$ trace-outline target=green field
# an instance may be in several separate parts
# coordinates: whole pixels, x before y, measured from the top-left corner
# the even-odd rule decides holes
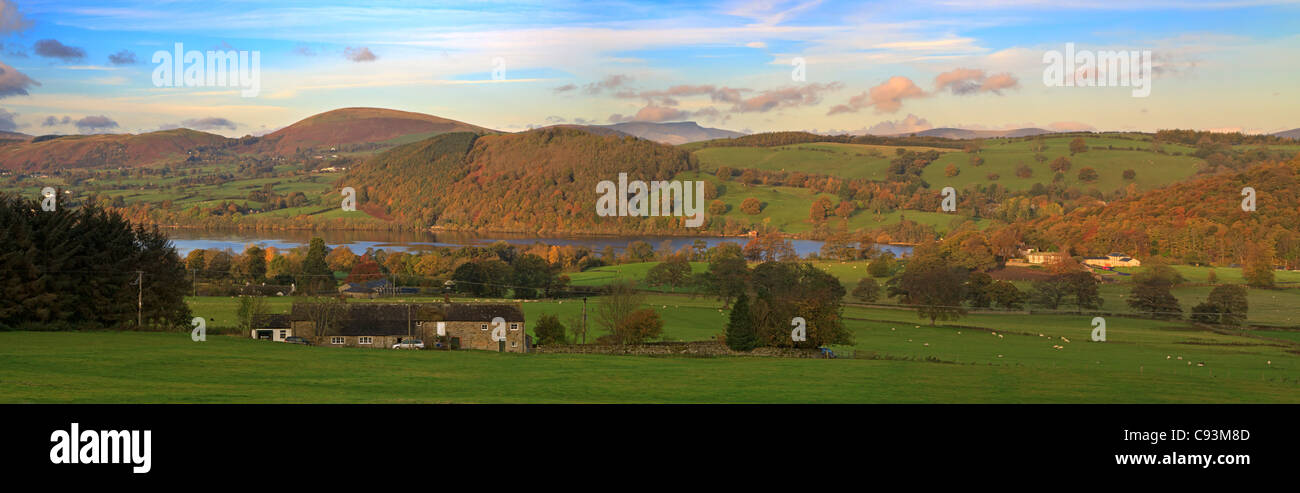
[[[1170,144],[1164,144],[1165,154],[1130,149],[1150,149],[1150,136],[1135,134],[1096,134],[1081,136],[1091,150],[1070,156],[1069,143],[1076,135],[1044,137],[1046,148],[1042,153],[1048,160],[1041,163],[1034,159],[1036,153],[1030,150],[1033,140],[987,139],[979,155],[986,161],[979,167],[971,165],[971,154],[953,149],[932,149],[944,153],[939,159],[925,168],[921,178],[937,189],[948,185],[960,190],[970,185],[992,183],[989,174],[999,175],[996,183],[1013,191],[1027,190],[1036,183],[1050,184],[1054,174],[1048,166],[1051,161],[1064,155],[1073,165],[1065,174],[1064,184],[1085,189],[1094,187],[1105,192],[1122,189],[1133,183],[1143,191],[1184,180],[1194,174],[1204,161],[1189,155],[1194,148]],[[813,143],[770,147],[708,147],[694,150],[703,171],[711,173],[724,166],[737,170],[749,168],[776,171],[798,171],[849,178],[885,179],[889,162],[895,158],[894,146],[882,146],[828,143]],[[1090,183],[1080,182],[1076,176],[1082,167],[1092,167],[1098,171],[1099,179]],[[1016,170],[1023,163],[1033,170],[1032,176],[1025,178],[1017,177]],[[960,173],[952,178],[945,175],[945,168],[954,164]],[[1128,168],[1136,171],[1135,180],[1124,180],[1122,174]],[[906,147],[910,150],[925,151],[931,148]],[[806,213],[806,206],[798,211]]]
[[[1185,369],[1171,362],[1168,370],[1152,365],[1140,374],[1136,368],[1076,361],[1053,368],[1041,362],[1034,364],[953,364],[895,360],[808,360],[765,358],[663,358],[618,356],[517,354],[470,351],[397,351],[304,347],[217,335],[197,344],[183,334],[94,332],[90,333],[6,332],[0,336],[0,401],[54,403],[525,403],[699,403],[1010,402],[1015,403],[1070,402],[1102,403],[1123,402],[1199,403],[1210,402],[1300,402],[1300,390],[1295,380],[1283,381],[1285,370],[1265,368],[1211,374],[1206,368]],[[1009,344],[1002,352],[1030,361],[1026,344]],[[960,337],[996,337],[965,332]]]
[[[700,180],[711,182],[721,187],[723,193],[717,198],[729,207],[720,217],[734,220],[751,225],[767,225],[788,233],[798,233],[810,231],[815,227],[809,220],[809,211],[814,201],[823,197],[831,200],[833,204],[838,204],[841,199],[833,194],[818,194],[804,188],[742,184],[736,181],[722,182],[712,175],[699,172],[679,173],[674,179],[691,181]],[[949,230],[955,222],[972,220],[981,228],[988,226],[988,221],[948,213],[906,210],[894,211],[877,215],[859,210],[847,219],[847,230],[872,229],[897,223],[905,219],[932,226],[941,232]],[[760,213],[752,216],[742,212],[741,207],[744,200],[753,197],[763,204]],[[844,219],[835,216],[828,219],[827,223],[835,228],[844,226]]]
[[[799,171],[851,178],[863,178],[884,181],[890,161],[896,157],[895,152],[899,147],[893,146],[829,143],[812,143],[770,147],[713,147],[700,149],[693,153],[699,160],[703,171],[712,173],[722,166],[738,170],[748,168],[772,171]],[[902,147],[906,149],[921,152],[931,150],[955,153],[956,149],[917,147]]]

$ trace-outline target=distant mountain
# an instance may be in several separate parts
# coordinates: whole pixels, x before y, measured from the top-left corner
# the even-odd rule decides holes
[[[17,132],[5,131],[0,131],[0,140],[29,140],[33,137],[30,135]]]
[[[597,184],[604,180],[617,181],[620,173],[627,173],[629,180],[666,180],[695,167],[689,153],[676,147],[617,135],[597,135],[583,128],[549,127],[518,133],[485,135],[463,132],[443,134],[382,152],[348,170],[336,185],[355,187],[360,197],[358,206],[381,208],[371,213],[420,228],[435,226],[452,230],[487,228],[499,231],[616,233],[632,230],[643,232],[681,231],[680,218],[645,221],[596,216]]]
[[[345,147],[360,144],[405,143],[388,141],[414,135],[414,140],[444,133],[455,132],[496,133],[493,130],[457,121],[426,114],[379,108],[342,108],[311,116],[262,137],[255,149],[278,154],[292,154],[302,150]]]
[[[1048,130],[1037,128],[1023,128],[1008,130],[972,130],[956,128],[934,128],[924,131],[914,132],[914,134],[920,136],[939,137],[953,139],[973,139],[1022,137],[1054,133]],[[913,133],[904,133],[896,136],[912,135]]]
[[[34,138],[29,141],[0,147],[0,168],[31,171],[43,171],[59,169],[110,166],[134,167],[151,164],[167,158],[184,158],[190,150],[206,146],[225,145],[232,140],[222,136],[188,129],[174,129],[140,134],[53,135]]]
[[[608,128],[627,134],[665,144],[676,145],[692,142],[724,138],[731,138],[743,136],[743,133],[715,128],[703,127],[692,121],[680,122],[659,123],[647,122],[628,122],[599,126]]]
[[[1295,129],[1289,130],[1275,133],[1270,135],[1278,137],[1294,139],[1300,140],[1300,127]]]

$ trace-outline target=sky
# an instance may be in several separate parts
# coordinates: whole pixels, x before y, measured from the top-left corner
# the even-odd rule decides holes
[[[0,130],[31,134],[136,133],[183,127],[231,136],[262,135],[317,113],[344,107],[381,107],[431,114],[508,132],[560,123],[605,124],[627,121],[696,121],[705,126],[749,132],[800,130],[826,133],[893,134],[936,128],[1090,130],[1149,131],[1172,128],[1268,133],[1300,127],[1300,0],[921,0],[897,2],[807,0],[779,1],[487,1],[483,2],[235,0],[89,1],[0,0]],[[1069,43],[1076,53],[1136,52],[1139,67],[1148,52],[1152,69],[1126,75],[1150,75],[1149,94],[1139,98],[1133,87],[1062,85],[1045,79],[1050,51],[1064,53]],[[258,55],[256,84],[201,85],[174,73],[178,88],[155,80],[177,43],[200,56],[231,51]],[[1111,69],[1067,73],[1066,81],[1108,80]]]

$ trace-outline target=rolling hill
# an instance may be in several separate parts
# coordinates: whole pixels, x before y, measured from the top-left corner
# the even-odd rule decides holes
[[[597,184],[605,180],[618,180],[619,173],[627,173],[629,180],[668,180],[678,173],[697,167],[689,153],[674,147],[628,136],[598,135],[576,128],[550,127],[521,133],[486,135],[464,132],[443,134],[385,151],[353,168],[337,184],[357,188],[360,205],[375,208],[401,222],[421,227],[436,226],[448,229],[490,228],[497,231],[612,232],[668,230],[680,231],[680,226],[670,225],[679,218],[648,220],[596,216]]]
[[[1031,136],[1055,133],[1048,130],[1037,128],[1023,128],[1008,130],[973,130],[957,128],[936,128],[918,132],[899,134],[899,136],[912,135],[958,139],[1010,138]]]
[[[133,167],[149,165],[164,159],[185,157],[187,151],[201,147],[227,144],[231,139],[218,135],[187,129],[174,129],[140,134],[110,134],[53,136],[13,145],[0,147],[0,167],[14,170],[37,171],[50,171],[65,168],[77,168],[107,166]]]
[[[1296,139],[1300,140],[1300,128],[1299,128],[1289,130],[1275,133],[1270,135],[1285,138]]]
[[[703,127],[692,121],[684,122],[657,123],[649,122],[627,122],[602,126],[627,134],[661,143],[675,145],[715,139],[740,137],[746,134],[722,129]]]
[[[311,116],[262,137],[256,146],[257,150],[283,155],[296,153],[301,150],[347,146],[361,144],[376,144],[406,136],[428,136],[453,132],[496,133],[492,130],[463,122],[426,114],[379,108],[342,108]]]

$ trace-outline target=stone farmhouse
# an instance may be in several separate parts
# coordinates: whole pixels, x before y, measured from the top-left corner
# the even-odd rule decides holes
[[[1121,253],[1111,253],[1106,256],[1098,257],[1086,257],[1083,262],[1088,265],[1106,268],[1121,267],[1136,267],[1141,265],[1141,262],[1135,258],[1130,257]]]
[[[516,303],[347,303],[335,326],[319,330],[312,316],[310,303],[294,302],[290,314],[261,316],[253,322],[250,337],[280,342],[291,336],[300,336],[319,346],[342,347],[387,348],[408,339],[420,339],[430,349],[440,340],[454,349],[474,349],[507,352],[528,352],[531,342],[527,335],[522,307]],[[504,340],[495,340],[494,333],[499,336],[504,332]],[[494,327],[495,318],[503,319]]]

